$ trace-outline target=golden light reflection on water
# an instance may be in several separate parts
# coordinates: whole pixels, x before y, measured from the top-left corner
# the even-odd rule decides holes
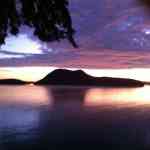
[[[70,87],[52,87],[40,86],[30,85],[27,85],[23,86],[0,86],[0,104],[15,104],[39,106],[44,105],[48,105],[53,107],[55,105],[62,102],[66,104],[70,104],[71,102],[71,105],[78,104],[79,100],[85,107],[92,106],[107,106],[120,107],[141,106],[150,106],[150,86],[146,86],[141,88],[96,88],[76,87],[78,88]],[[66,95],[67,93],[67,97],[66,99]]]
[[[50,91],[47,91],[46,87],[42,86],[35,86],[27,85],[25,86],[0,86],[0,92],[1,90],[0,99],[0,103],[10,103],[15,104],[13,103],[22,104],[26,104],[39,106],[40,105],[52,105],[53,101],[52,95]]]
[[[125,106],[150,105],[150,86],[144,86],[146,87],[138,88],[95,88],[87,90],[84,101],[84,105],[87,106],[96,106],[107,105],[120,106],[118,107]]]

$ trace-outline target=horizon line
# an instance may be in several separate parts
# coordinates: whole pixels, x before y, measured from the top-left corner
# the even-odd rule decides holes
[[[111,77],[122,78],[126,78],[133,79],[145,82],[150,82],[150,75],[149,77],[150,72],[150,68],[138,68],[116,69],[100,69],[88,68],[90,69],[84,68],[71,68],[61,67],[63,68],[57,67],[43,67],[33,66],[29,67],[25,66],[23,67],[0,67],[0,79],[11,79],[9,78],[24,80],[22,81],[27,81],[31,82],[40,80],[41,79],[51,72],[56,69],[60,69],[77,70],[82,70],[89,75],[96,77]]]

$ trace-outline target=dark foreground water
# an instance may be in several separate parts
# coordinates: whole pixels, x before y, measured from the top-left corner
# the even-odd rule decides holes
[[[26,86],[0,86],[0,150],[52,150],[65,148],[70,150],[75,149],[89,149],[93,150],[96,149],[103,150],[107,149],[132,150],[150,150],[150,86],[146,86],[142,88],[103,88],[75,87],[77,88],[69,87],[54,87],[34,86],[28,85]]]

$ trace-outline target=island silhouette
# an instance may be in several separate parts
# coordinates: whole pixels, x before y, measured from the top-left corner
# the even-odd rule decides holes
[[[93,86],[116,87],[140,87],[144,86],[145,82],[140,81],[132,79],[125,78],[121,78],[103,77],[97,77],[91,76],[87,74],[83,71],[82,70],[78,70],[74,71],[65,69],[56,69],[47,75],[47,76],[40,80],[34,83],[34,85],[61,85],[70,86],[68,85],[75,86]],[[29,84],[33,82],[27,82],[16,79],[3,79],[1,80],[0,81],[0,85],[20,85]]]
[[[1,84],[4,85],[2,84],[7,85],[21,85],[29,83],[27,82],[16,79],[2,79],[1,81],[0,79],[0,84]]]
[[[136,80],[124,78],[120,78],[104,77],[94,77],[87,74],[83,71],[82,70],[78,70],[74,71],[65,69],[57,69],[55,70],[47,75],[47,76],[40,80],[35,83],[35,85],[64,85],[81,86],[103,86],[110,87],[108,86],[125,87],[140,87],[144,86],[144,82]]]

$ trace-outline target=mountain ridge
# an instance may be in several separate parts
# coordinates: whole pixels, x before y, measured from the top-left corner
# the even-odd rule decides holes
[[[103,86],[119,86],[119,87],[123,86],[128,87],[140,87],[144,86],[144,83],[141,81],[136,80],[132,79],[125,78],[121,78],[103,77],[94,77],[87,74],[84,71],[80,70],[75,70],[75,71],[64,69],[56,69],[47,75],[47,76],[40,80],[35,83],[37,85],[71,85],[78,86],[76,85],[83,86]]]

